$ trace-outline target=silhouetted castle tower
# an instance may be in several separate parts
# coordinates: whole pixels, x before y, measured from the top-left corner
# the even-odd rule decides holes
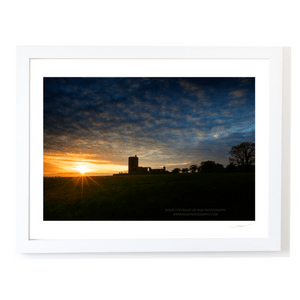
[[[130,174],[134,172],[137,172],[138,166],[138,158],[136,154],[135,157],[129,157],[128,160],[128,173]]]

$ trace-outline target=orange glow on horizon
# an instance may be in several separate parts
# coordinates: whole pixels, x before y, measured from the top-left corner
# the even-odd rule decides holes
[[[44,153],[43,158],[43,163],[44,167],[43,174],[45,176],[58,176],[67,177],[90,176],[102,176],[116,174],[120,172],[127,172],[127,165],[123,165],[115,164],[111,161],[98,159],[93,155],[83,154],[79,155],[71,153],[62,154],[62,153],[57,154],[55,153]]]

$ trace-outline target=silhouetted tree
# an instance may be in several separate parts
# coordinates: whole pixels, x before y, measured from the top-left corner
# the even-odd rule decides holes
[[[224,168],[225,167],[221,164],[215,163],[215,161],[203,161],[205,162],[201,162],[200,168],[200,172],[207,173],[208,173],[215,172],[213,173],[223,172]]]
[[[228,172],[233,172],[237,171],[237,167],[234,165],[235,164],[231,162],[230,164],[226,166],[225,171]]]
[[[189,168],[193,174],[194,173],[197,171],[197,165],[191,165]]]
[[[189,169],[187,168],[183,168],[182,171],[182,173],[188,173]]]
[[[176,173],[176,174],[180,172],[180,168],[176,168],[172,170],[172,173]]]
[[[239,145],[235,146],[232,147],[230,152],[228,153],[232,156],[229,158],[229,162],[235,165],[240,166],[250,166],[255,165],[255,143],[249,142],[244,142]]]

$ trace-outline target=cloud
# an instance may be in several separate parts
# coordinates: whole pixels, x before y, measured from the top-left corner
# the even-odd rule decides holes
[[[229,107],[231,105],[241,105],[247,102],[247,99],[244,99],[240,100],[233,100],[228,103]]]
[[[243,97],[245,94],[245,90],[234,90],[236,91],[231,91],[229,94],[230,97],[239,98]]]

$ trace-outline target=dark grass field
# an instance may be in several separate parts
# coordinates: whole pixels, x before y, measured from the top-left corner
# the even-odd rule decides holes
[[[212,173],[206,174],[196,173],[194,174],[172,174],[95,177],[53,178],[44,178],[44,220],[167,220],[255,220],[255,173]]]

